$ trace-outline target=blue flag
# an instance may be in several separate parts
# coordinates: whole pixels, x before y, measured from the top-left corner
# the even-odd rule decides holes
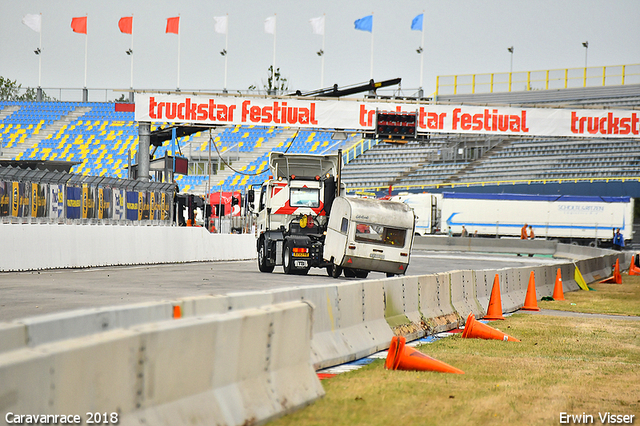
[[[423,27],[423,14],[420,14],[413,18],[411,25],[411,30],[413,30],[422,31]]]
[[[372,15],[368,15],[355,21],[354,23],[355,25],[355,29],[365,31],[372,32],[372,23],[373,17]]]

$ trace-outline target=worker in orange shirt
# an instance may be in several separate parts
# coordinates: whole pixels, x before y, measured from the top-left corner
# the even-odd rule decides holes
[[[525,223],[523,227],[521,229],[521,239],[525,240],[528,239],[528,234],[527,230],[528,224]]]

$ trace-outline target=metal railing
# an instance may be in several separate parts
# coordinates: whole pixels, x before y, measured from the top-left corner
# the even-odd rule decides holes
[[[343,164],[347,164],[369,149],[378,144],[380,140],[374,139],[363,139],[350,147],[346,149],[343,153]]]
[[[610,86],[636,84],[640,84],[640,64],[557,69],[545,70],[499,73],[469,74],[437,76],[435,95],[477,94],[483,93],[540,90]]]

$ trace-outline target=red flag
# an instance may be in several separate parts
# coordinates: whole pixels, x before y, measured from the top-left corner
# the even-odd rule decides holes
[[[76,17],[72,18],[71,27],[74,32],[78,33],[87,34],[87,18],[86,16],[84,17]]]
[[[132,34],[133,17],[131,16],[129,17],[123,17],[119,20],[118,25],[119,28],[122,33],[128,34]]]
[[[171,33],[178,34],[179,32],[179,21],[180,17],[178,16],[179,17],[175,17],[167,18],[166,34],[167,33]]]

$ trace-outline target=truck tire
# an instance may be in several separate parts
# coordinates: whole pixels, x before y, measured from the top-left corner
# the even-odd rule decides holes
[[[356,277],[362,279],[367,278],[369,271],[363,270],[356,270],[355,273]]]
[[[356,273],[354,269],[348,268],[344,268],[343,272],[345,277],[354,278],[356,277]]]
[[[309,267],[302,269],[296,269],[293,265],[293,258],[291,254],[292,252],[290,244],[286,244],[283,255],[283,267],[285,274],[307,275],[311,267]]]
[[[293,274],[294,272],[292,264],[291,248],[290,248],[289,244],[286,244],[284,249],[283,258],[283,267],[285,274]]]
[[[274,267],[267,264],[266,252],[265,243],[264,239],[262,239],[259,245],[258,258],[258,265],[260,272],[269,273],[273,272]]]

